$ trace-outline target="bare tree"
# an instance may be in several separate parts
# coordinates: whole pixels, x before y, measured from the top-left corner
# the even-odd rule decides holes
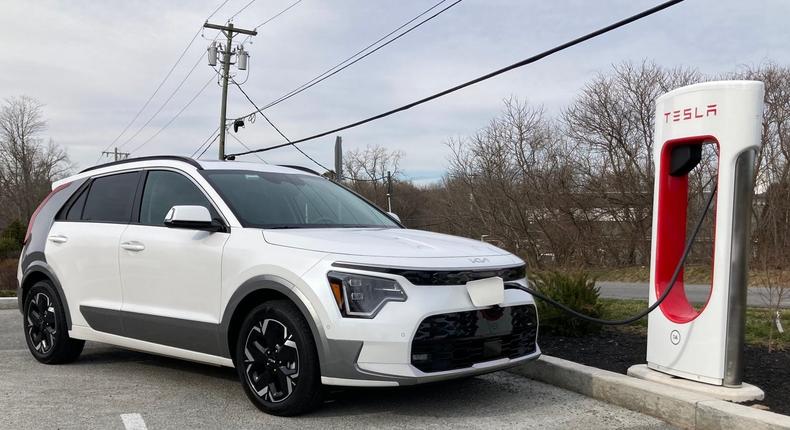
[[[46,129],[46,123],[43,118],[42,105],[35,99],[25,96],[6,99],[0,110],[0,201],[5,202],[0,209],[4,211],[6,219],[17,219],[27,221],[40,201],[49,192],[52,181],[65,177],[71,168],[71,164],[65,151],[56,146],[52,139],[46,140],[41,136]]]
[[[345,174],[345,182],[355,191],[361,194],[381,207],[386,208],[387,172],[391,174],[393,181],[397,182],[402,174],[399,165],[403,152],[390,150],[380,146],[368,146],[364,149],[357,149],[344,152],[343,160],[343,170]]]
[[[353,181],[382,181],[386,176],[389,170],[395,177],[401,173],[399,166],[400,161],[403,155],[401,151],[393,151],[381,146],[368,146],[364,149],[347,150],[343,157],[344,163],[344,172],[346,172],[346,179]]]
[[[541,258],[548,255],[562,262],[568,261],[579,250],[572,245],[580,231],[575,226],[574,209],[569,198],[575,187],[573,153],[553,122],[547,118],[542,106],[533,106],[512,97],[504,102],[505,106],[501,115],[490,122],[488,126],[467,139],[451,139],[448,143],[452,153],[448,175],[444,183],[447,190],[444,201],[444,214],[454,233],[490,240],[521,255],[533,264],[540,264]]]
[[[579,145],[580,150],[588,152],[582,170],[587,176],[585,194],[589,200],[593,195],[605,202],[605,206],[596,209],[617,228],[611,234],[619,240],[610,240],[603,243],[609,254],[618,254],[617,262],[621,264],[644,264],[649,255],[654,170],[653,147],[655,101],[658,96],[677,87],[702,81],[698,71],[686,69],[665,69],[652,63],[644,62],[638,65],[627,62],[613,67],[612,74],[600,74],[585,86],[577,99],[563,114],[567,135]]]
[[[754,222],[752,240],[753,262],[760,272],[760,276],[752,281],[766,288],[763,298],[770,310],[772,318],[780,308],[782,301],[790,297],[790,275],[786,271],[790,256],[790,67],[769,63],[732,74],[734,78],[759,80],[765,84],[765,108],[762,120],[762,145],[757,157],[757,168],[755,174],[756,194],[753,209]]]

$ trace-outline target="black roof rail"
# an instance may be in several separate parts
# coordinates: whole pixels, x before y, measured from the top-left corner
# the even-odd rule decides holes
[[[202,166],[195,160],[191,158],[183,156],[167,155],[156,155],[154,156],[147,156],[134,158],[130,158],[97,165],[84,169],[79,173],[82,173],[106,167],[128,163],[141,161],[164,160],[168,160],[181,161],[189,164],[195,167],[199,170],[202,170]]]
[[[323,176],[317,172],[316,171],[306,167],[294,165],[279,165],[277,166],[282,167],[289,168],[299,170],[304,172],[313,174],[319,176]]]

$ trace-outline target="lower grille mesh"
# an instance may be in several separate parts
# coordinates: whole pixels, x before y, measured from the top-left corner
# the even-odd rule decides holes
[[[431,316],[422,321],[412,343],[412,364],[423,372],[434,372],[467,368],[477,363],[504,358],[517,358],[536,352],[537,315],[534,305],[521,305],[519,306],[450,313]]]

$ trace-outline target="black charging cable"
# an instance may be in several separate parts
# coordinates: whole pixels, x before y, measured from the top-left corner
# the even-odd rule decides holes
[[[714,186],[708,199],[704,210],[696,224],[691,236],[687,242],[683,253],[675,269],[668,286],[656,302],[642,312],[628,318],[620,320],[606,320],[593,317],[579,312],[545,295],[539,291],[528,286],[524,286],[513,284],[509,284],[528,293],[541,300],[557,308],[578,318],[602,325],[627,325],[639,320],[647,315],[654,310],[666,299],[673,288],[688,257],[694,242],[702,226],[704,220],[711,206],[718,187]]]

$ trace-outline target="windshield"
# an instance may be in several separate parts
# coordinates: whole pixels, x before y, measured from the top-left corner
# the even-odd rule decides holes
[[[398,228],[400,227],[381,211],[360,197],[327,179],[311,175],[275,173],[271,172],[209,170],[200,172],[208,179],[245,226],[271,229],[276,228],[332,228],[375,227]]]

